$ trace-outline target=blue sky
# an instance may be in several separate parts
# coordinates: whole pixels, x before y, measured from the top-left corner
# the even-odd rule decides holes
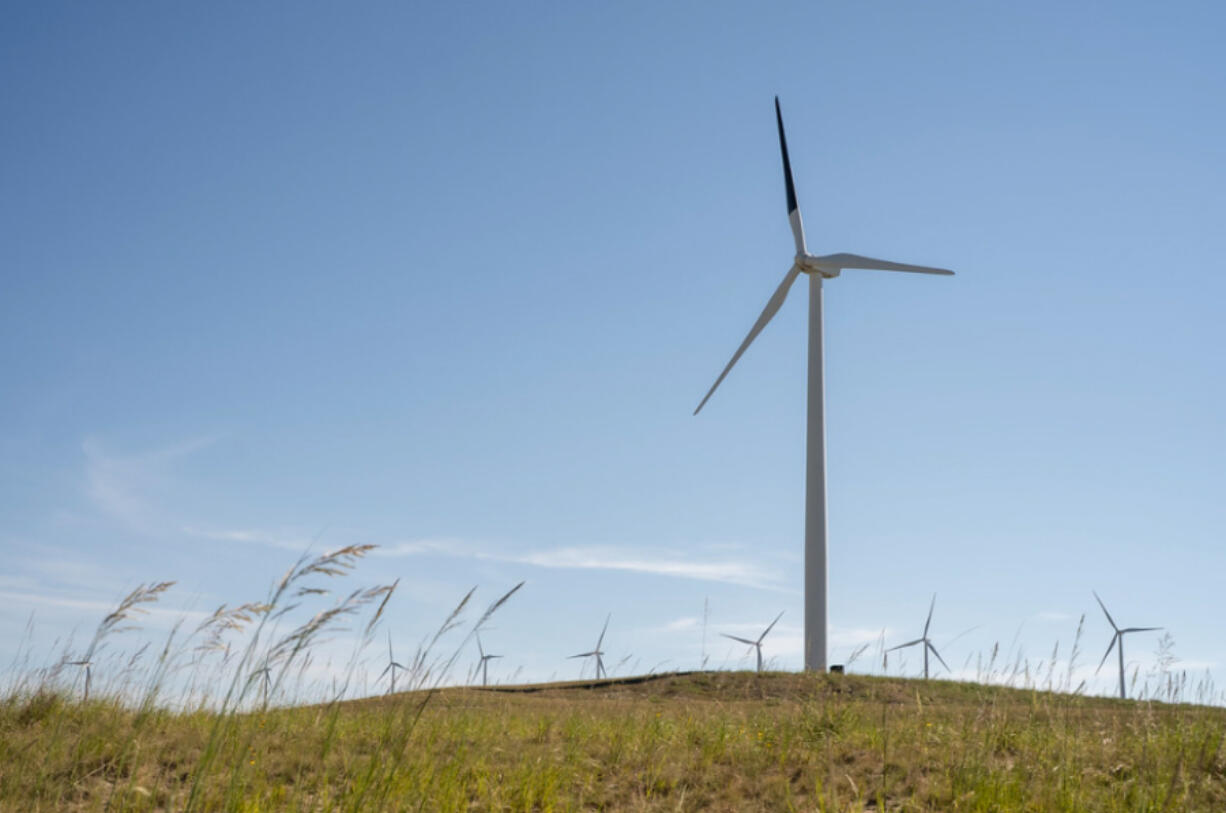
[[[795,294],[697,419],[690,415],[786,270],[792,253],[771,103],[780,94],[810,246],[954,268],[954,279],[846,271],[826,291],[832,662],[864,640],[913,638],[936,592],[935,640],[955,669],[999,642],[1035,660],[1068,643],[1084,611],[1088,659],[1097,662],[1109,630],[1089,594],[1096,587],[1122,623],[1166,625],[1186,666],[1226,678],[1219,581],[1226,564],[1222,417],[1226,233],[1226,61],[1217,42],[1226,14],[1217,3],[798,3],[368,5],[10,5],[0,36],[0,312],[0,551],[0,656],[15,651],[31,612],[40,641],[92,628],[102,608],[142,581],[178,579],[167,606],[197,609],[258,598],[300,551],[364,542],[382,546],[354,577],[367,583],[402,578],[388,628],[408,648],[474,583],[483,599],[528,581],[486,638],[523,677],[570,676],[610,611],[609,649],[627,665],[691,667],[700,659],[703,600],[710,603],[707,651],[715,665],[752,665],[715,632],[743,633],[786,611],[766,654],[784,669],[800,666],[805,302]],[[1135,638],[1128,657],[1146,669],[1157,638]]]

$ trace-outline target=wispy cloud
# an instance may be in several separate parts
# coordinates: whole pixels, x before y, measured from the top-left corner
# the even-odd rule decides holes
[[[693,558],[678,558],[653,552],[628,553],[602,547],[568,547],[506,556],[488,555],[484,557],[548,568],[611,570],[659,575],[706,581],[722,582],[765,589],[781,589],[777,575],[749,562],[733,560],[703,561]]]
[[[82,450],[85,456],[85,495],[96,508],[129,529],[142,533],[153,534],[166,530],[168,522],[153,498],[166,490],[170,479],[169,467],[174,461],[192,454],[212,444],[216,437],[203,436],[139,453],[119,454],[106,450],[100,441],[90,438],[83,441]]]
[[[194,537],[213,541],[246,544],[257,544],[263,546],[303,553],[315,546],[318,541],[291,534],[280,534],[256,530],[240,529],[209,529],[188,525],[181,528],[182,532]]]
[[[733,559],[705,559],[696,553],[683,556],[652,550],[615,548],[608,546],[572,546],[523,552],[496,551],[478,547],[460,540],[408,540],[378,549],[376,555],[399,556],[431,554],[519,564],[551,569],[585,569],[629,572],[726,583],[772,590],[784,590],[779,574],[748,561]]]
[[[118,604],[117,600],[106,601],[98,599],[70,595],[27,592],[11,590],[0,590],[0,600],[15,606],[40,607],[76,611],[84,611],[103,616],[114,610]],[[206,612],[168,607],[143,607],[141,614],[151,621],[157,620],[154,626],[166,626],[182,619],[199,621],[209,616]]]

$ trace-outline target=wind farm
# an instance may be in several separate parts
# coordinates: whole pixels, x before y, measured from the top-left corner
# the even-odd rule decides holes
[[[14,4],[0,33],[5,68],[0,285],[0,811],[138,811],[1131,811],[1226,811],[1226,650],[1217,613],[1226,472],[1223,237],[1226,62],[1221,4],[804,4],[560,4],[543,9],[477,0],[475,4],[386,4],[365,8],[149,5],[136,16],[110,4]]]

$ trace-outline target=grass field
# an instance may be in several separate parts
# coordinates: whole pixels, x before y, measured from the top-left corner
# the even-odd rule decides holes
[[[1085,697],[1078,692],[858,675],[698,672],[584,683],[492,688],[442,688],[469,638],[442,654],[443,641],[454,641],[471,592],[407,664],[400,692],[354,700],[346,684],[304,691],[301,681],[320,638],[345,620],[369,645],[395,585],[356,590],[291,624],[294,608],[323,594],[318,582],[345,574],[366,549],[348,548],[294,565],[264,601],[218,610],[190,631],[174,630],[161,647],[120,658],[106,646],[170,586],[167,582],[138,588],[102,620],[92,640],[79,651],[67,646],[54,664],[36,669],[16,663],[0,698],[0,811],[559,810],[788,810],[1143,811],[1226,810],[1226,710],[1219,706]],[[466,626],[470,635],[516,592],[512,589]],[[1167,682],[1169,700],[1186,696],[1179,682]]]
[[[556,685],[528,692],[463,689],[407,693],[360,701],[230,714],[138,711],[108,701],[70,702],[54,694],[7,700],[0,711],[0,805],[6,810],[526,810],[615,809],[646,810],[1226,810],[1226,710],[1112,700],[947,682],[866,677],[714,672],[667,676],[636,684]]]

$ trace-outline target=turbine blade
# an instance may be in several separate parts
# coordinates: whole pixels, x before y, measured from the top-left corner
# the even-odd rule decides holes
[[[606,621],[603,628],[597,643],[596,651],[599,652],[601,645],[603,641],[604,634],[606,633],[609,622],[611,618],[611,613],[606,617]]]
[[[478,647],[480,655],[483,659],[485,656],[479,635],[480,634],[476,634],[476,640]]]
[[[816,264],[821,270],[835,272],[845,269],[858,269],[896,271],[940,275],[954,275],[953,271],[942,268],[900,263],[872,258],[848,253],[837,253],[816,258]]]
[[[928,634],[931,621],[935,605],[936,594],[934,593],[930,604],[930,608],[924,628],[923,635],[926,638]]]
[[[929,650],[936,656],[938,660],[947,671],[948,672],[952,673],[952,671],[943,659],[935,647],[931,642],[926,642]]]
[[[749,646],[758,646],[757,642],[736,636],[725,633],[719,633],[724,637],[737,641]]]
[[[1109,613],[1101,599],[1096,592],[1092,590],[1092,593],[1096,599],[1114,630],[1118,633],[1120,630]]]
[[[912,641],[892,647],[886,650],[887,652],[909,647],[918,644],[925,642],[923,638],[920,639],[916,639]]]
[[[1162,627],[1133,627],[1123,629],[1119,632],[1122,634],[1145,631],[1155,631],[1163,629]]]
[[[779,97],[775,96],[775,103],[777,122],[785,180],[789,221],[793,233],[796,253],[802,255],[807,253],[803,225],[798,207],[782,118]]]
[[[386,673],[392,669],[392,665],[390,662],[387,667],[382,671],[377,679],[381,679]]]
[[[800,273],[799,267],[793,265],[767,303],[764,309],[740,346],[695,410],[693,414],[697,415],[748,347],[779,310],[786,299],[789,290],[795,280]]]
[[[572,659],[590,657],[597,654],[594,651],[592,652],[587,652],[574,655],[568,657],[568,659]]]
[[[771,623],[757,640],[759,646],[761,642],[781,618],[784,613],[785,612],[781,612]]]
[[[1121,634],[1117,632],[1113,637],[1109,646],[1096,670],[1095,674],[1099,673],[1107,658],[1111,653],[1116,644]]]

